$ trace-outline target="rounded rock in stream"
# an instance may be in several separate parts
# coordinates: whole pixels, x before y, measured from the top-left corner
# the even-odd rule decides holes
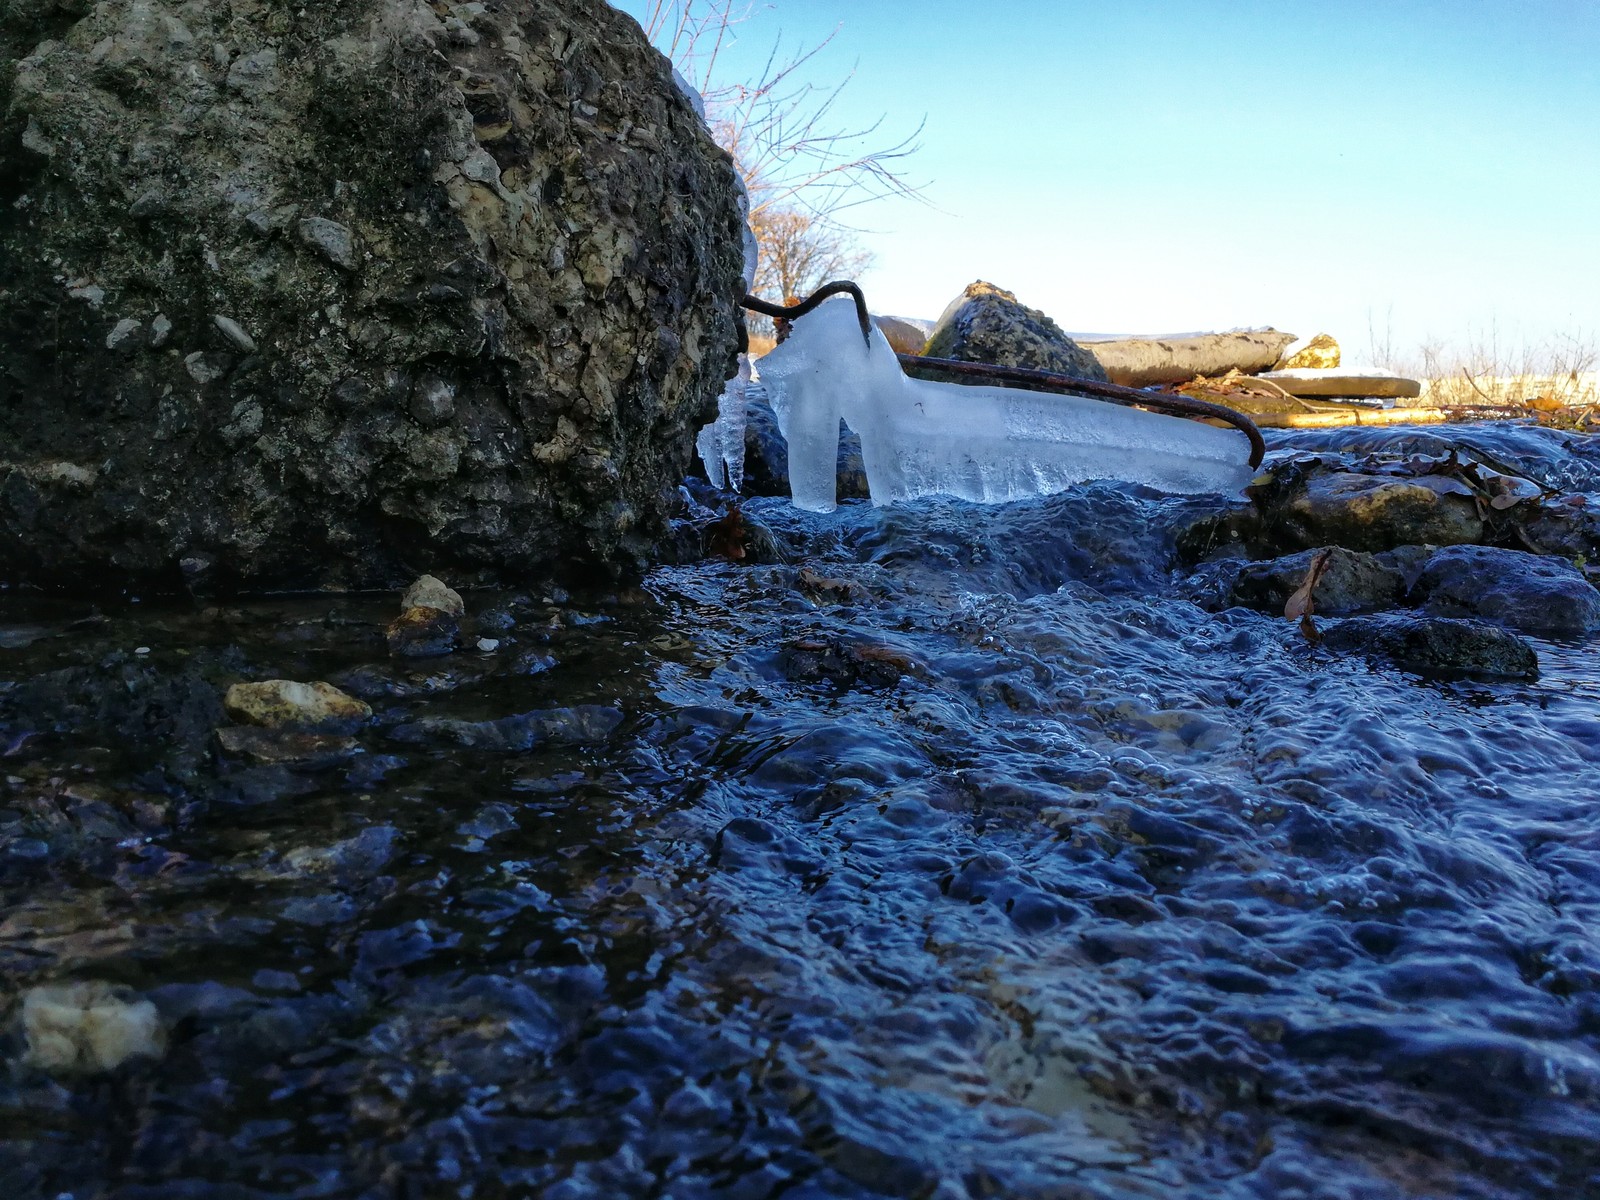
[[[1521,636],[1479,621],[1403,615],[1351,617],[1327,627],[1322,636],[1329,649],[1362,652],[1386,658],[1401,668],[1424,674],[1481,676],[1490,678],[1531,679],[1539,674],[1537,653]]]
[[[1328,555],[1313,592],[1315,612],[1326,615],[1356,614],[1397,605],[1405,591],[1405,573],[1392,554],[1375,555],[1328,546],[1258,563],[1226,559],[1204,565],[1191,586],[1200,594],[1197,598],[1210,607],[1240,606],[1281,613],[1291,596],[1302,586],[1319,554]]]
[[[0,21],[0,323],[0,580],[101,589],[132,584],[197,590],[398,586],[418,559],[447,566],[461,582],[545,575],[610,576],[639,570],[663,535],[670,498],[734,360],[743,235],[734,170],[635,23],[599,0],[455,5],[446,18],[411,0],[366,0],[334,5],[193,3],[6,5]]]
[[[423,575],[413,582],[402,595],[400,606],[402,611],[417,607],[426,607],[440,610],[458,618],[465,616],[465,604],[461,595],[435,576]]]
[[[1302,549],[1333,545],[1359,551],[1378,552],[1406,545],[1475,543],[1483,537],[1484,524],[1470,490],[1457,479],[1434,474],[1400,477],[1331,470],[1314,461],[1309,463],[1292,462],[1271,471],[1272,481],[1255,489],[1267,536],[1278,543]]]
[[[1548,637],[1579,637],[1600,628],[1600,593],[1576,568],[1563,559],[1508,549],[1479,546],[1454,546],[1439,550],[1425,562],[1413,590],[1413,597],[1423,601],[1427,611],[1440,616],[1476,616],[1496,621],[1525,633]]]

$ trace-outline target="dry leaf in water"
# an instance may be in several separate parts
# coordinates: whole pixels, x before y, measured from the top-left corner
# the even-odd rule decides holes
[[[1331,549],[1322,549],[1312,558],[1309,568],[1299,587],[1287,600],[1284,611],[1285,618],[1292,620],[1309,618],[1314,612],[1314,592],[1331,558]]]

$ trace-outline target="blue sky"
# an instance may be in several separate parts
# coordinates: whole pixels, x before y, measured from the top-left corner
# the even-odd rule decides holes
[[[927,119],[910,173],[925,184],[925,205],[892,199],[850,213],[877,260],[860,278],[876,310],[932,318],[971,279],[989,278],[1074,330],[1157,332],[1270,324],[1299,333],[1333,332],[1353,360],[1367,357],[1370,330],[1406,355],[1426,341],[1461,344],[1495,335],[1503,346],[1575,335],[1592,344],[1600,333],[1600,0],[1388,0],[1310,3],[1103,1],[1099,3],[782,0],[758,6],[722,63],[724,78],[758,72],[776,36],[795,48],[840,32],[810,69],[821,84],[855,73],[840,99],[840,125],[885,119],[884,134],[905,134]],[[643,0],[618,4],[638,14]]]

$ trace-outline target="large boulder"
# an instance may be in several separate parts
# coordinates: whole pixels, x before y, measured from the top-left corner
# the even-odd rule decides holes
[[[614,575],[635,570],[652,550],[701,426],[734,365],[742,241],[734,170],[635,23],[599,0],[509,0],[493,5],[351,0],[337,4],[209,0],[26,0],[0,11],[0,414],[0,583],[206,583],[218,587],[399,586],[425,566],[466,584],[518,577]]]
[[[1108,381],[1106,372],[1093,355],[1075,342],[1045,313],[1022,305],[1012,293],[979,280],[969,285],[945,310],[928,339],[923,353],[931,357],[1047,371],[1102,382]],[[916,374],[930,378],[943,377],[933,371],[918,369]]]

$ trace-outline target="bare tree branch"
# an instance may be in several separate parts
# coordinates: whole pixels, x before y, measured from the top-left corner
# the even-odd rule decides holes
[[[881,134],[884,118],[858,128],[830,119],[855,71],[829,87],[806,81],[805,72],[839,34],[839,27],[814,44],[788,53],[779,38],[771,47],[759,76],[752,81],[722,83],[717,68],[720,56],[731,43],[735,27],[750,19],[757,6],[754,0],[648,0],[641,23],[646,33],[702,95],[713,136],[732,156],[750,194],[751,222],[761,253],[755,292],[776,300],[804,293],[827,279],[857,274],[871,259],[855,242],[855,232],[838,220],[838,213],[890,196],[920,199],[922,186],[907,176],[907,160],[918,150],[924,123],[900,139],[887,142]]]

